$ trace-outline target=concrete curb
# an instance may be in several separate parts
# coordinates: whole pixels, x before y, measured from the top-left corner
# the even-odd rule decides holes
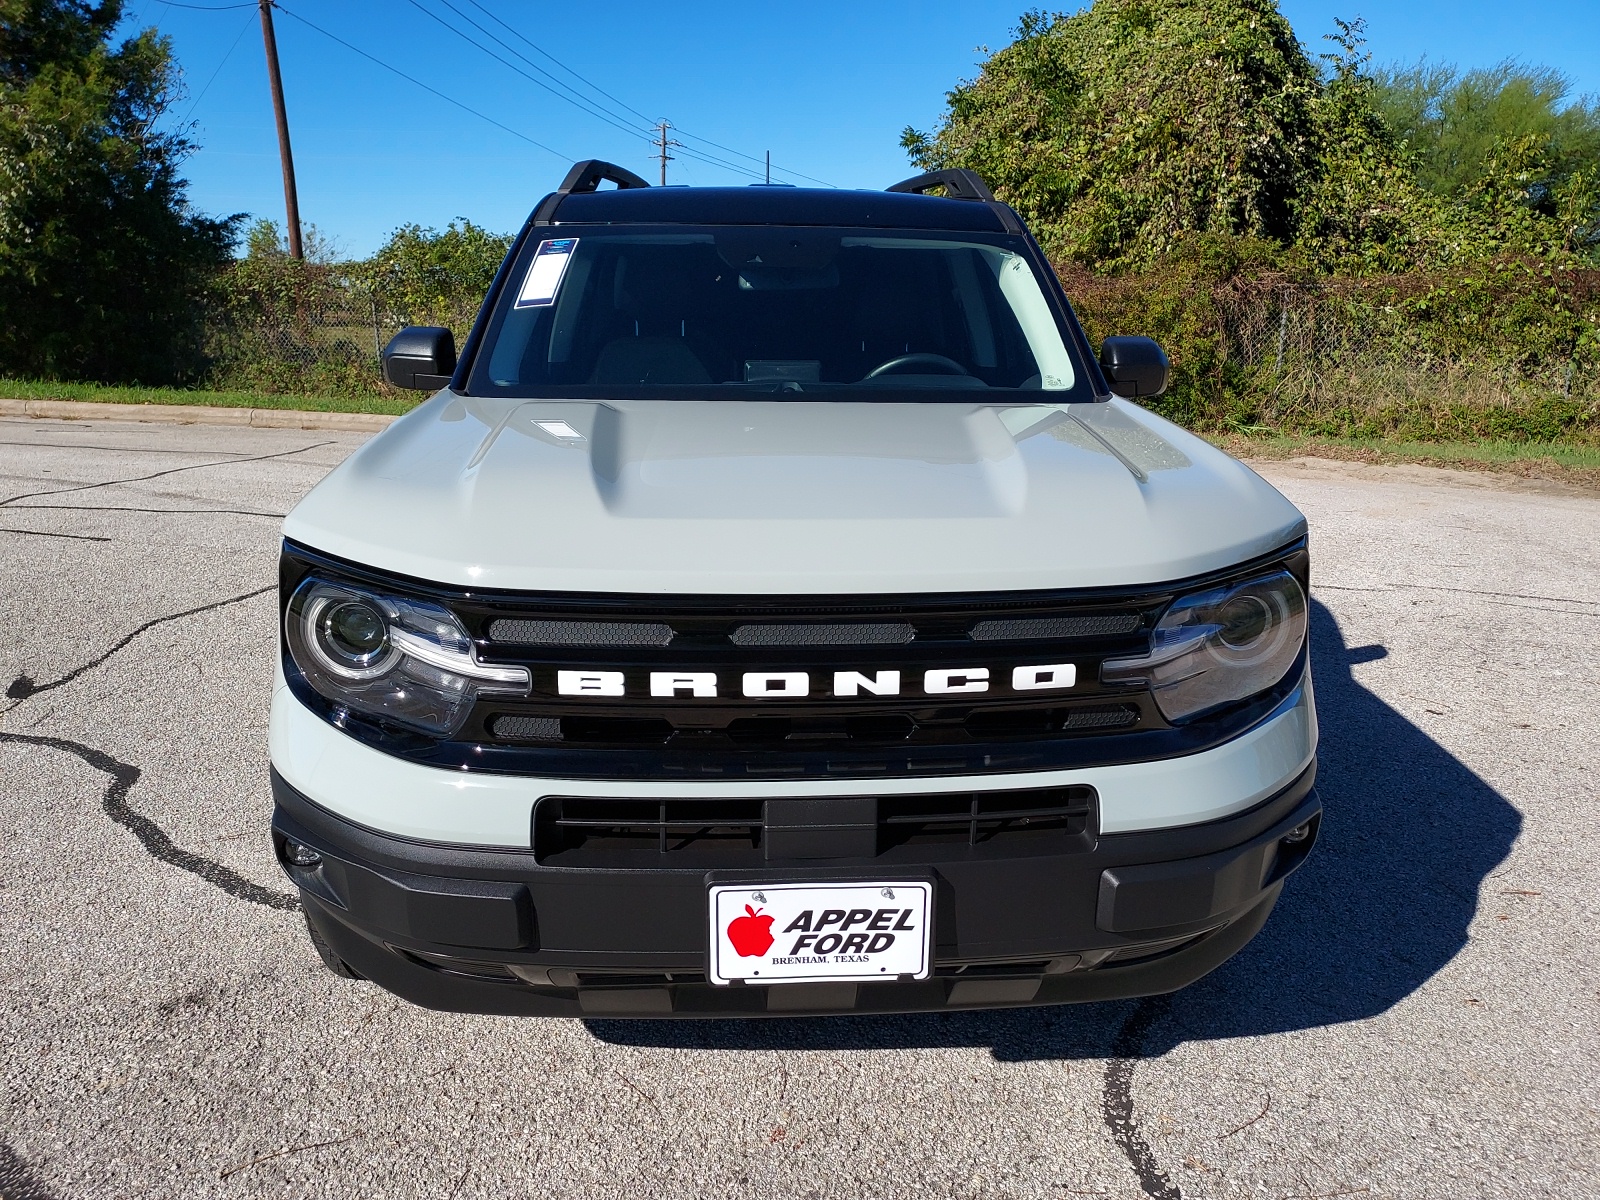
[[[81,420],[111,420],[182,425],[193,424],[365,432],[377,432],[387,427],[397,417],[384,414],[329,412],[190,405],[130,404],[52,400],[21,400],[0,398],[0,416]]]

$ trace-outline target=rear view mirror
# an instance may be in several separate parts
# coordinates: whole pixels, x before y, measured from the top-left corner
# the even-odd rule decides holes
[[[404,389],[434,391],[448,386],[457,364],[457,355],[452,332],[446,327],[405,327],[393,337],[383,352],[382,361],[384,378],[392,385]]]
[[[1114,393],[1127,398],[1160,396],[1167,389],[1170,371],[1168,359],[1159,344],[1147,337],[1127,336],[1123,337],[1108,337],[1103,341],[1100,353],[1100,363]]]

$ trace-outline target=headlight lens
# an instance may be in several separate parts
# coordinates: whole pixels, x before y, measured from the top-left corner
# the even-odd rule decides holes
[[[1298,581],[1284,570],[1266,576],[1181,597],[1174,601],[1156,626],[1149,655],[1104,662],[1101,673],[1103,683],[1148,686],[1166,719],[1177,724],[1222,706],[1258,694],[1279,682],[1294,664],[1306,639],[1306,597]]]
[[[312,578],[304,581],[291,597],[285,619],[285,635],[291,657],[308,682],[320,694],[348,709],[437,736],[450,736],[460,729],[480,693],[526,694],[531,680],[526,668],[479,664],[471,640],[452,613],[439,605]]]

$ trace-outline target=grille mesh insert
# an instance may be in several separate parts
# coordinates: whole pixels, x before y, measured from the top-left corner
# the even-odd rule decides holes
[[[524,645],[618,647],[666,647],[674,637],[672,626],[662,623],[606,622],[500,619],[489,624],[490,640]]]
[[[1088,729],[1117,728],[1135,724],[1139,717],[1139,710],[1132,706],[1118,706],[1105,708],[1084,708],[1069,710],[1063,722],[1063,728],[1069,730]]]
[[[916,636],[915,627],[908,623],[801,624],[749,624],[740,626],[730,634],[730,640],[737,646],[885,645],[910,643]]]
[[[1126,634],[1138,630],[1143,619],[1136,613],[1107,614],[1061,617],[998,619],[981,621],[972,627],[970,636],[973,641],[996,641],[1066,639]]]
[[[1054,788],[944,795],[904,795],[879,798],[880,846],[891,846],[912,843],[959,842],[974,846],[999,838],[1029,837],[1088,838],[1095,815],[1098,798],[1093,788],[1083,785]]]
[[[563,736],[560,718],[534,717],[515,715],[503,715],[494,719],[492,731],[495,736],[509,740],[528,741],[561,741]]]

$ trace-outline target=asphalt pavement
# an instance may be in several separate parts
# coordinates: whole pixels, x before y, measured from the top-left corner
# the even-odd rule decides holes
[[[1135,1003],[893,1018],[677,1023],[529,1020],[434,1014],[322,969],[269,849],[266,726],[275,642],[273,590],[280,516],[365,435],[331,431],[0,419],[0,1146],[3,1200],[93,1197],[904,1197],[1564,1197],[1600,1194],[1600,667],[1600,499],[1438,470],[1288,462],[1259,468],[1308,513],[1312,527],[1316,688],[1322,724],[1323,837],[1261,936],[1215,974],[1175,996]]]

